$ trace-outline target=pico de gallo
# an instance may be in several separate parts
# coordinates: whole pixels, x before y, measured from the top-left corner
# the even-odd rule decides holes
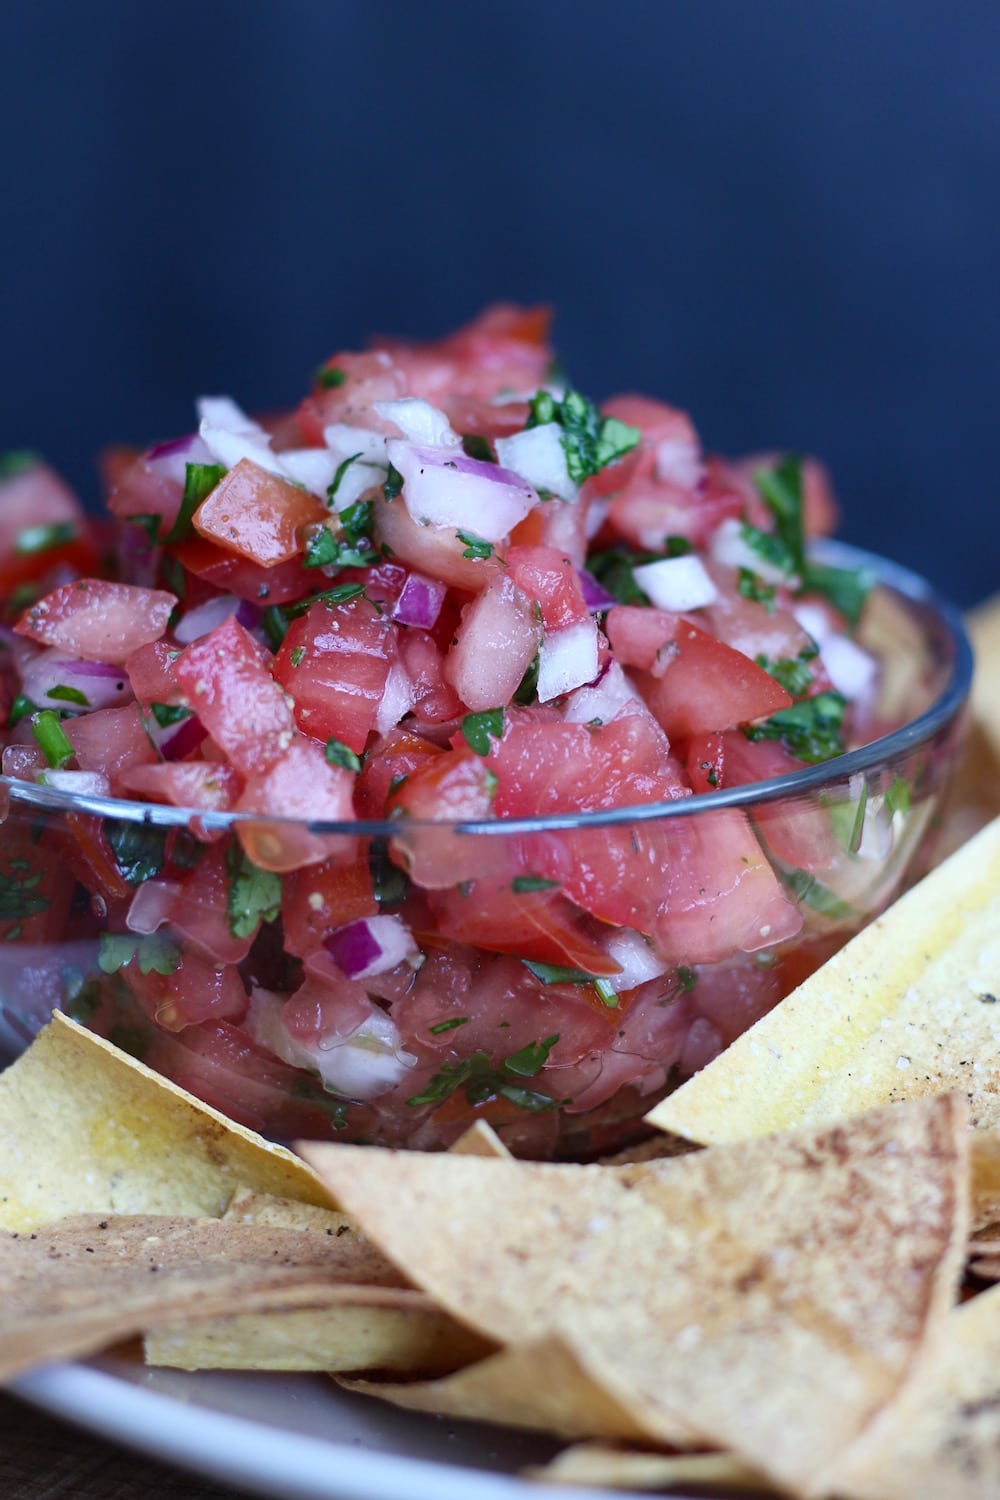
[[[295,411],[257,420],[226,396],[201,399],[196,430],[143,451],[107,455],[108,518],[91,520],[55,473],[26,454],[7,458],[0,483],[0,711],[3,776],[67,795],[66,809],[17,832],[10,817],[0,865],[0,936],[11,943],[71,936],[84,957],[59,973],[57,1002],[214,1105],[273,1136],[316,1135],[440,1148],[481,1115],[521,1152],[598,1150],[775,1003],[859,922],[847,885],[862,826],[877,809],[828,810],[721,807],[678,818],[675,805],[826,760],[874,734],[878,660],[855,637],[872,578],[814,561],[807,542],[832,529],[836,508],[824,470],[813,460],[774,454],[733,463],[705,453],[689,417],[659,400],[626,394],[596,405],[557,373],[544,312],[498,305],[440,343],[389,342],[328,358]],[[82,796],[178,809],[173,820],[94,812]],[[908,795],[898,777],[878,800],[890,818]]]

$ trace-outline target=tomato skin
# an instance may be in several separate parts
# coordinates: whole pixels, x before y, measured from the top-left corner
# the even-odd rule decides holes
[[[134,651],[161,638],[178,600],[169,592],[91,578],[85,578],[56,588],[29,608],[14,627],[17,633],[50,646],[59,646],[83,659],[94,659],[116,665],[122,665]]]
[[[170,974],[162,975],[154,971],[144,975],[134,960],[121,971],[129,987],[159,1028],[173,1032],[207,1021],[242,1021],[247,1012],[247,996],[236,968],[228,964],[220,965],[187,947],[182,953],[177,968]]]
[[[281,687],[274,681],[265,662],[265,653],[232,615],[212,631],[184,649],[176,661],[176,679],[186,699],[198,715],[208,733],[244,777],[260,772],[273,762],[290,741],[295,728],[291,705]]]
[[[195,536],[171,548],[173,554],[189,574],[206,586],[206,598],[216,589],[262,606],[291,602],[309,594],[317,588],[317,570],[305,568],[300,557],[265,568],[250,560],[227,551],[201,536]]]
[[[387,426],[371,409],[375,400],[395,400],[408,393],[405,375],[385,350],[379,349],[364,353],[344,352],[332,356],[326,364],[340,370],[346,378],[340,385],[324,388],[320,383],[302,402],[295,416],[306,444],[318,446],[323,445],[325,428],[330,425],[355,420],[378,431],[387,431]]]
[[[635,680],[652,712],[671,739],[695,736],[724,730],[769,715],[792,704],[791,696],[766,671],[741,652],[736,651],[688,620],[680,621],[674,642],[678,651],[659,677],[639,672]]]
[[[487,558],[470,559],[463,556],[468,546],[458,536],[457,532],[439,526],[422,526],[411,517],[401,497],[397,496],[391,502],[379,504],[375,513],[377,542],[390,548],[392,555],[401,559],[417,571],[439,579],[454,587],[470,593],[479,592],[502,566],[496,551]]]
[[[678,615],[650,606],[634,606],[619,604],[608,610],[605,627],[615,659],[623,666],[640,668],[660,677],[668,667],[677,650],[675,643],[680,620]]]
[[[194,528],[201,536],[228,551],[267,569],[291,561],[302,551],[302,530],[307,525],[322,521],[328,512],[316,497],[246,459],[241,459],[220,481],[200,505],[193,517]]]
[[[48,575],[55,567],[67,567],[82,573],[90,573],[99,561],[88,520],[77,499],[55,472],[44,465],[38,464],[0,481],[0,591],[6,594],[22,583]],[[66,540],[38,551],[19,553],[18,544],[23,533],[50,526],[67,527],[71,533]]]
[[[571,559],[550,546],[515,545],[508,548],[507,559],[510,576],[527,598],[538,603],[545,631],[555,631],[591,618],[583,596],[582,587]]]
[[[348,823],[355,820],[352,798],[354,774],[327,761],[321,744],[296,731],[287,745],[261,769],[249,772],[236,811],[269,814],[280,822],[240,824],[236,832],[250,859],[265,869],[282,872],[317,863],[330,856],[350,857],[356,850],[356,841],[350,835],[320,835],[311,833],[302,825],[307,822]]]
[[[462,618],[444,665],[445,676],[469,710],[478,711],[504,705],[512,699],[541,642],[541,628],[535,616],[531,600],[509,577],[498,576],[463,610]]]
[[[437,744],[405,728],[395,727],[369,750],[355,788],[355,804],[359,818],[378,821],[386,816],[386,803],[394,781],[405,777],[427,760],[440,756],[444,753]]]
[[[389,669],[396,652],[392,623],[362,596],[338,605],[317,603],[291,624],[273,665],[274,679],[294,701],[294,718],[300,729],[317,739],[336,738],[359,755],[364,749],[384,693]]]
[[[410,828],[409,823],[484,821],[492,817],[495,776],[485,758],[466,747],[445,752],[423,761],[387,799],[386,816],[400,818],[399,833],[392,840],[392,852],[417,884],[427,889],[445,889],[465,880],[505,869],[506,857],[502,839],[461,835],[448,826]]]
[[[166,641],[155,641],[132,652],[124,665],[135,698],[145,706],[153,702],[176,705],[183,700],[176,677],[175,664],[179,653],[177,647],[171,647]]]
[[[193,870],[185,873],[170,912],[170,925],[185,938],[195,951],[214,964],[237,965],[244,959],[250,950],[256,930],[244,937],[234,936],[228,914],[230,880],[227,868],[227,850],[220,844],[204,850]]]

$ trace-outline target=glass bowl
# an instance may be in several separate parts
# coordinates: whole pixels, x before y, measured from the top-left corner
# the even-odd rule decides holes
[[[571,816],[481,822],[311,824],[74,795],[0,777],[0,1048],[16,1052],[59,1007],[235,1119],[277,1139],[326,1137],[431,1149],[448,1146],[476,1117],[488,1120],[519,1155],[587,1157],[629,1140],[657,1099],[707,1062],[793,988],[925,869],[932,857],[935,824],[955,761],[972,657],[958,614],[922,580],[902,568],[841,545],[823,545],[825,561],[872,570],[879,579],[861,625],[882,666],[869,743],[792,773],[667,803]],[[286,842],[319,839],[323,860],[282,877],[255,867]]]

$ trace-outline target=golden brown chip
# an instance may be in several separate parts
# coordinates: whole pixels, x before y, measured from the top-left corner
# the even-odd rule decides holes
[[[320,1205],[258,1192],[242,1187],[235,1191],[222,1217],[225,1221],[284,1229],[299,1229],[337,1235],[349,1234],[360,1240],[363,1236],[351,1219],[338,1210]]]
[[[658,1441],[666,1441],[667,1424],[661,1411],[645,1414],[643,1401],[628,1389],[616,1393],[613,1373],[606,1368],[590,1370],[586,1352],[564,1335],[553,1334],[531,1343],[516,1344],[440,1381],[397,1383],[343,1380],[345,1387],[411,1410],[542,1431],[571,1439],[583,1436],[642,1441],[654,1434]],[[668,1438],[673,1447],[686,1447],[695,1441],[689,1429],[679,1422]]]
[[[728,1492],[773,1493],[765,1477],[748,1467],[732,1455],[721,1452],[669,1454],[616,1447],[596,1442],[577,1444],[564,1450],[545,1466],[525,1469],[524,1477],[545,1483],[639,1490],[672,1490],[694,1486],[709,1488],[714,1494],[721,1488]]]
[[[299,1158],[229,1120],[105,1041],[58,1013],[23,1055],[0,1076],[0,1228],[23,1231],[75,1212],[220,1215],[237,1185],[316,1203],[330,1203],[329,1195]]]
[[[339,1235],[154,1215],[110,1217],[83,1214],[22,1234],[0,1233],[0,1378],[8,1379],[32,1365],[100,1350],[123,1338],[180,1318],[207,1317],[253,1308],[287,1288],[368,1280],[369,1284],[399,1288],[402,1277],[371,1245],[352,1234]]]
[[[846,1124],[616,1169],[401,1153],[319,1144],[300,1147],[343,1205],[413,1283],[486,1337],[514,1345],[562,1334],[617,1396],[631,1388],[644,1425],[659,1413],[665,1434],[687,1429],[706,1446],[728,1449],[781,1484],[801,1485],[838,1454],[896,1389],[919,1347],[953,1302],[968,1233],[966,1129],[961,1100],[941,1097],[877,1112]]]
[[[1000,1126],[1000,819],[996,820],[855,938],[715,1060],[652,1110],[649,1121],[664,1130],[709,1144],[764,1135],[800,1125],[841,1119],[879,1105],[956,1090],[970,1099],[972,1127],[981,1131]]]
[[[994,1500],[1000,1492],[1000,1287],[992,1288],[954,1311],[898,1396],[849,1452],[824,1475],[820,1493],[856,1500]]]
[[[145,1339],[146,1363],[190,1370],[211,1368],[325,1372],[374,1370],[433,1376],[444,1374],[483,1357],[493,1347],[443,1313],[421,1292],[391,1287],[321,1284],[284,1289],[251,1309],[210,1318],[186,1319],[161,1325]]]

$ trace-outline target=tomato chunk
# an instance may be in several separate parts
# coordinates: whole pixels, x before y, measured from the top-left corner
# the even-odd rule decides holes
[[[94,659],[117,665],[123,664],[134,651],[161,638],[178,599],[166,591],[88,578],[57,587],[28,609],[14,628],[20,634],[50,646],[61,646],[82,659]]]
[[[227,550],[266,568],[289,562],[302,550],[301,532],[306,525],[323,520],[327,510],[316,497],[243,458],[228,472],[197,509],[193,518],[194,527],[200,535]]]
[[[646,702],[671,739],[721,731],[769,715],[792,704],[791,696],[762,668],[744,654],[724,644],[690,621],[682,620],[673,641],[677,651],[660,676],[640,673],[637,680]]]
[[[176,678],[188,702],[197,713],[210,736],[242,774],[258,773],[271,764],[290,743],[295,727],[291,703],[269,672],[263,651],[232,615],[219,626],[186,648],[176,660]]]
[[[361,595],[342,604],[313,603],[305,615],[293,621],[274,662],[274,679],[294,700],[294,715],[300,729],[317,739],[336,738],[356,753],[363,752],[385,689],[390,664],[396,653],[392,623]]]

